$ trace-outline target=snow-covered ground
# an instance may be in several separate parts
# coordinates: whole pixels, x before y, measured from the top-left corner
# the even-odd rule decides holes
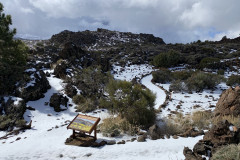
[[[64,144],[65,140],[72,134],[72,130],[67,130],[66,126],[77,114],[74,109],[74,105],[67,110],[59,113],[54,112],[53,108],[44,104],[49,101],[50,97],[53,93],[63,92],[63,81],[52,76],[48,78],[49,82],[52,87],[45,95],[45,97],[36,101],[31,101],[26,104],[36,109],[35,111],[31,111],[27,110],[24,116],[28,122],[32,119],[32,129],[28,130],[17,135],[4,140],[0,140],[0,160],[13,160],[17,159],[19,160],[38,159],[45,160],[52,159],[50,160],[59,159],[77,159],[86,159],[90,160],[99,159],[105,159],[110,160],[114,159],[125,160],[145,159],[154,160],[156,159],[161,160],[173,160],[177,159],[179,160],[184,159],[183,151],[184,145],[192,149],[196,142],[202,138],[202,136],[193,138],[166,139],[152,140],[147,139],[147,142],[128,142],[125,144],[118,144],[111,146],[105,146],[100,148],[68,146]],[[142,83],[154,92],[161,93],[157,95],[156,106],[161,104],[165,98],[161,98],[167,95],[156,86],[151,83],[151,75],[143,78]],[[96,112],[88,114],[103,119],[109,116],[108,111],[99,109]],[[116,141],[125,140],[129,140],[133,137],[128,136],[113,138],[107,138],[98,133],[98,141],[104,140],[115,139]],[[140,70],[135,76],[140,76],[150,73],[150,68],[143,71]],[[124,78],[124,76],[129,80],[131,79],[127,75],[121,74]],[[0,136],[4,136],[5,132],[0,132]],[[20,136],[21,140],[15,140]],[[71,98],[69,103],[72,103]]]
[[[217,86],[217,87],[218,88],[213,91],[209,90],[205,90],[202,92],[198,93],[194,92],[191,94],[185,92],[181,93],[178,93],[172,92],[172,101],[169,101],[169,103],[164,110],[163,108],[162,110],[161,117],[167,117],[170,112],[173,111],[177,111],[183,113],[184,115],[193,113],[193,112],[201,110],[201,111],[208,110],[213,110],[216,108],[211,106],[215,106],[223,90],[230,88],[225,84],[227,83],[222,83]],[[164,89],[169,90],[169,88],[170,84],[156,84],[163,87]],[[175,108],[179,105],[180,105],[180,109]]]
[[[143,65],[132,65],[124,67],[119,66],[117,65],[113,65],[114,77],[116,79],[130,81],[136,77],[138,78],[142,78],[143,75],[146,75],[152,72],[153,71],[153,67],[151,65],[145,64],[141,64]]]

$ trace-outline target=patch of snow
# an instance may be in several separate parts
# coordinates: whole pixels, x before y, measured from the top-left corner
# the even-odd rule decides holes
[[[113,70],[114,74],[113,74],[115,79],[130,81],[134,79],[135,77],[137,78],[141,78],[141,77],[150,73],[153,71],[153,67],[151,65],[145,64],[141,64],[143,65],[131,65],[124,67],[119,66],[115,65],[113,65]]]

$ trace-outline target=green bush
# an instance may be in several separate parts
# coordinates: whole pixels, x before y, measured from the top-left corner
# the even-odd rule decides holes
[[[165,68],[161,69],[157,71],[152,72],[153,79],[152,80],[152,81],[157,83],[161,83],[165,84],[166,83],[171,82],[172,78],[171,75],[171,71],[170,71],[167,69],[163,69]]]
[[[106,90],[109,94],[108,101],[109,102],[108,106],[112,106],[111,112],[112,111],[113,113],[117,113],[122,117],[126,118],[126,120],[131,124],[137,126],[141,126],[145,128],[146,128],[153,124],[155,120],[155,112],[153,106],[154,106],[155,96],[151,91],[147,89],[143,89],[141,85],[137,84],[133,85],[131,82],[123,81],[116,81],[112,80],[108,85]]]
[[[219,76],[219,75],[207,73],[202,72],[199,72],[195,73],[190,77],[187,79],[186,84],[189,91],[196,91],[198,92],[203,90],[204,89],[214,89],[214,87],[222,81],[223,77]]]
[[[220,63],[220,59],[211,57],[205,57],[207,58],[203,58],[200,63],[199,66],[201,69],[207,68],[210,69],[219,69],[221,65]]]
[[[180,55],[177,51],[171,50],[170,51],[161,53],[158,55],[154,57],[153,61],[153,65],[157,67],[173,67],[179,64],[180,60]]]
[[[177,80],[172,83],[171,84],[169,90],[173,91],[178,92],[186,91],[186,86],[184,82],[180,80]]]
[[[0,130],[6,130],[9,126],[11,123],[11,118],[7,116],[3,115],[0,115]]]
[[[23,119],[19,119],[21,120],[17,120],[15,124],[17,125],[15,126],[22,128],[20,127],[24,127],[26,125],[26,121]]]
[[[224,74],[225,71],[223,69],[219,69],[217,72],[217,74],[221,75],[225,75]]]
[[[190,76],[191,78],[191,75],[195,72],[193,71],[184,70],[182,71],[178,71],[172,72],[172,76],[174,80],[187,80]]]
[[[231,145],[224,146],[217,150],[213,155],[211,159],[212,160],[239,160],[240,158],[240,144],[237,145],[233,144],[229,144]]]
[[[240,85],[240,76],[238,75],[231,75],[228,79],[226,83],[228,86],[233,86]]]

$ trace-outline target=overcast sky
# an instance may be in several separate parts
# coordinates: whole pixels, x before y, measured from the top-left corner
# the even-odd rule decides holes
[[[50,38],[52,35],[64,30],[81,31],[88,29],[89,30],[95,30],[99,28],[137,33],[150,33],[162,38],[168,43],[186,43],[198,40],[219,40],[225,35],[230,38],[238,37],[240,33],[240,0],[0,0],[3,3],[5,12],[12,15],[13,23],[13,27],[17,28],[18,34],[23,35],[35,36],[43,38]]]

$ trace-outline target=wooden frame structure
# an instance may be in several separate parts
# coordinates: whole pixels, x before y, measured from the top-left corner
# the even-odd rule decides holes
[[[73,131],[73,138],[75,138],[75,132],[76,134],[75,130],[79,131],[85,134],[86,133],[90,134],[88,135],[90,136],[93,130],[94,132],[94,138],[96,141],[97,137],[97,132],[96,134],[97,125],[100,121],[100,118],[90,116],[86,115],[78,114],[70,123],[67,127],[67,129],[72,129]]]

